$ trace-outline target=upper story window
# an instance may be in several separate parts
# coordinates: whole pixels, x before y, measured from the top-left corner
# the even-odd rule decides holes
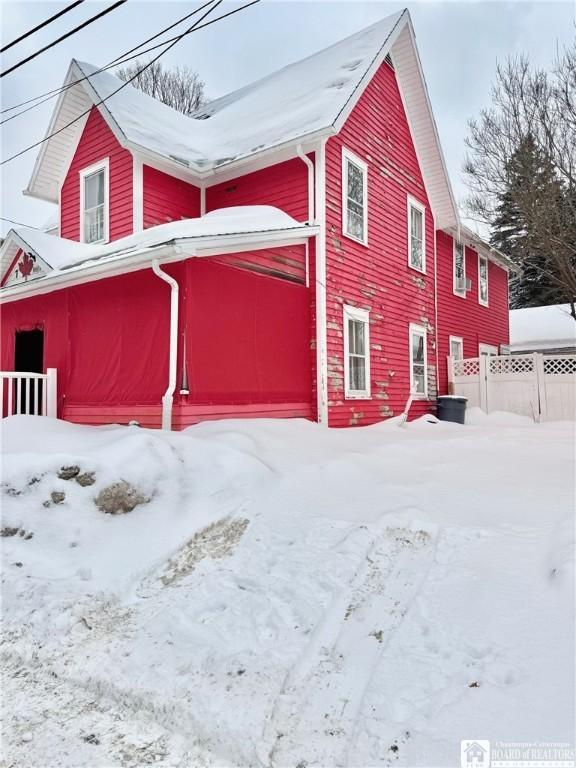
[[[109,216],[108,203],[108,159],[80,171],[80,237],[82,242],[89,243],[99,243],[108,241]]]
[[[425,207],[412,198],[408,198],[408,254],[409,266],[425,274]]]
[[[479,303],[485,306],[488,306],[488,258],[479,255],[478,260],[478,297]]]
[[[428,391],[427,378],[427,336],[426,329],[422,326],[414,324],[410,324],[409,328],[410,370],[410,383],[411,391],[416,397],[425,398]]]
[[[463,359],[464,355],[463,348],[464,348],[463,341],[463,337],[450,336],[449,339],[450,352],[450,356],[458,360]]]
[[[345,305],[344,310],[344,358],[345,398],[370,398],[370,365],[369,342],[369,311]]]
[[[453,263],[453,293],[465,298],[466,292],[466,280],[465,257],[464,245],[454,240]]]
[[[347,150],[343,148],[342,169],[342,176],[343,200],[342,204],[343,226],[343,234],[359,242],[367,245],[367,191],[368,175],[366,163]]]

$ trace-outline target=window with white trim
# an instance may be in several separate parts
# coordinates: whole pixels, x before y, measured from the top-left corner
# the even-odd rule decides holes
[[[465,297],[466,293],[466,281],[465,258],[465,254],[464,245],[454,240],[453,261],[453,288],[454,294]]]
[[[488,306],[488,258],[479,255],[478,260],[478,299],[480,304],[484,306]]]
[[[363,244],[367,244],[367,193],[368,175],[366,163],[347,150],[343,148],[342,167],[342,179],[343,199],[342,204],[343,234]]]
[[[80,192],[81,224],[80,233],[81,241],[85,243],[92,243],[107,242],[108,236],[108,159],[80,171]]]
[[[425,207],[412,198],[408,198],[408,256],[409,266],[425,274]]]
[[[449,336],[449,353],[451,357],[458,360],[464,357],[463,337]]]
[[[345,398],[370,398],[370,362],[369,339],[369,311],[345,305],[343,309],[344,319],[344,362]]]
[[[425,398],[428,390],[427,379],[427,333],[425,327],[414,324],[410,324],[409,329],[410,371],[410,385],[411,391],[416,397]]]

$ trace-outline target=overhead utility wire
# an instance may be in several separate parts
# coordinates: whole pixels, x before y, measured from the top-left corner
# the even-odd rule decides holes
[[[211,4],[214,0],[209,0],[201,6],[143,42],[117,57],[107,64],[89,75],[84,76],[64,85],[28,100],[4,109],[0,110],[0,114],[11,111],[19,107],[25,106],[33,102],[37,102],[23,110],[0,121],[1,125],[26,113],[50,100],[69,88],[89,79],[102,72],[128,62],[157,49],[177,39],[177,36],[166,40],[156,45],[130,56],[130,54],[189,18],[195,15]],[[196,27],[192,31],[197,31],[242,10],[247,6],[242,6]],[[190,33],[185,31],[184,36]]]
[[[36,51],[24,59],[0,73],[0,78],[4,77],[51,48],[55,46],[72,35],[96,21],[127,2],[127,0],[117,0],[114,4],[110,6],[73,29],[62,35],[51,43]]]
[[[32,149],[43,144],[51,138],[65,130],[90,112],[92,107],[101,105],[132,82],[139,75],[159,59],[173,47],[184,37],[188,34],[201,28],[199,24],[208,15],[224,1],[222,0],[217,0],[216,4],[211,7],[195,24],[180,35],[166,48],[139,70],[128,80],[106,97],[94,103],[90,108],[83,112],[67,124],[58,129],[37,142],[29,146],[1,162],[0,165],[4,165],[9,162],[26,153]],[[217,18],[206,24],[202,25],[203,27],[234,14],[260,2],[262,0],[252,0],[252,1]]]
[[[75,8],[86,0],[76,0],[63,9],[28,31],[9,43],[0,48],[0,53],[4,52],[41,29]]]

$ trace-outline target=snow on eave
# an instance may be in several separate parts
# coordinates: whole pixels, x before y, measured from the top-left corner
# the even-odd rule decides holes
[[[68,240],[39,231],[28,231],[27,239],[35,238],[34,250],[46,264],[55,254],[59,254],[58,268],[53,267],[48,274],[28,282],[0,290],[0,301],[16,300],[33,294],[46,293],[66,286],[126,273],[150,266],[151,260],[157,258],[167,261],[177,261],[196,256],[223,254],[250,249],[256,250],[273,245],[277,247],[302,243],[319,232],[318,227],[300,223],[282,211],[271,206],[240,206],[217,210],[196,219],[184,219],[155,226],[107,244],[86,244]],[[10,230],[14,237],[26,242],[21,236],[22,231]]]
[[[507,270],[515,273],[519,271],[517,266],[502,252],[494,247],[472,230],[461,223],[459,228],[451,227],[445,229],[453,238],[466,245],[472,248],[500,267]]]

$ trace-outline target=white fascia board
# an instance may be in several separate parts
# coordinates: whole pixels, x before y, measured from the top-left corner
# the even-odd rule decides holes
[[[339,132],[350,115],[364,91],[376,73],[404,28],[410,17],[406,8],[402,13],[393,29],[388,36],[383,42],[381,48],[362,78],[351,95],[346,104],[340,112],[333,124],[335,131]]]
[[[169,242],[146,248],[130,253],[125,251],[89,262],[83,262],[75,266],[53,273],[48,277],[0,291],[0,304],[46,293],[63,288],[129,273],[150,267],[152,259],[157,259],[163,263],[177,262],[193,257],[211,256],[266,248],[271,245],[278,247],[302,244],[310,237],[318,234],[319,227],[301,227],[290,230],[281,230],[273,232],[249,233],[245,235],[227,235],[208,237],[175,239]]]

